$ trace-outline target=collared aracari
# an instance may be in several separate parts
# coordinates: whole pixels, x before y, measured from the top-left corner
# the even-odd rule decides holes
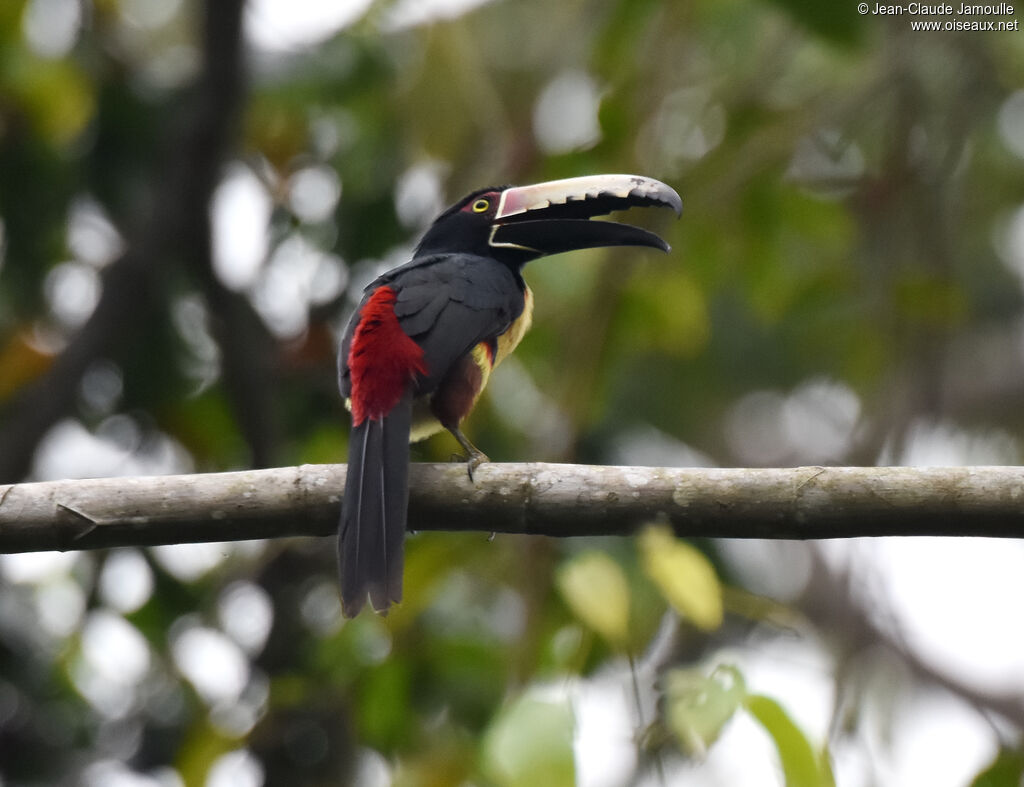
[[[446,427],[466,450],[469,473],[486,457],[465,438],[459,426],[473,406],[494,367],[516,347],[531,322],[532,296],[520,273],[524,264],[539,257],[577,249],[612,246],[645,246],[668,251],[668,244],[648,230],[609,221],[590,221],[594,217],[638,206],[666,206],[681,214],[681,199],[673,189],[653,179],[629,175],[597,175],[516,187],[487,188],[475,191],[441,213],[416,247],[412,260],[381,275],[368,285],[345,331],[339,354],[339,386],[353,417],[338,544],[343,613],[350,618],[358,613],[368,597],[375,611],[384,611],[402,596],[403,549],[408,499],[409,443]]]

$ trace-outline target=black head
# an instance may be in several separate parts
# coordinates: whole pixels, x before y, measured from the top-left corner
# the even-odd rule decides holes
[[[509,187],[480,188],[466,196],[448,208],[437,217],[418,244],[414,256],[418,257],[441,253],[459,252],[476,254],[482,256],[491,256],[489,240],[501,193]]]
[[[668,245],[654,233],[630,225],[589,219],[615,211],[642,206],[666,206],[681,214],[681,200],[674,190],[659,181],[634,175],[596,175],[548,182],[522,187],[494,187],[475,191],[450,207],[437,218],[418,245],[414,256],[459,252],[491,257],[513,266],[519,266],[541,256],[579,249],[607,246],[646,246],[668,251]]]

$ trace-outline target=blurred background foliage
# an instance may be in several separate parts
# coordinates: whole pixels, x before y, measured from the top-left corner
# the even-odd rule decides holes
[[[189,0],[6,0],[0,6],[0,482],[333,462],[345,456],[347,418],[335,392],[334,343],[362,288],[377,272],[407,259],[419,233],[445,204],[476,187],[605,172],[637,172],[667,181],[684,196],[684,218],[644,217],[674,245],[668,257],[630,250],[582,252],[528,266],[537,301],[533,331],[496,375],[468,425],[471,436],[493,459],[664,465],[1018,463],[1022,450],[1024,233],[1024,40],[1019,32],[913,33],[909,18],[859,15],[852,0],[352,2],[343,3]],[[938,670],[891,629],[872,574],[820,546],[681,544],[656,528],[633,540],[488,539],[481,535],[426,534],[409,539],[405,602],[387,618],[340,619],[331,542],[312,540],[127,549],[91,554],[4,556],[0,563],[0,785],[533,784],[963,784],[1018,785],[1023,767],[1020,691],[969,682],[970,669]],[[941,748],[920,715],[938,695],[954,723]],[[457,446],[444,436],[413,449],[418,461],[447,460]],[[931,735],[926,779],[908,744],[913,728]],[[1009,612],[997,628],[1020,628]]]

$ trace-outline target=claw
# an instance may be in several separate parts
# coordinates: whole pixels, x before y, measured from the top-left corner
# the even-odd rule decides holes
[[[468,475],[471,482],[474,480],[474,472],[479,465],[490,460],[485,454],[474,446],[465,436],[458,427],[449,429],[466,452],[466,456],[459,458],[466,462]]]
[[[473,473],[480,464],[490,461],[488,457],[481,451],[474,449],[466,459],[467,471],[471,483],[474,479]]]

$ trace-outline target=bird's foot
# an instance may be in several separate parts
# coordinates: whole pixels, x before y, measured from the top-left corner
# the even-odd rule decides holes
[[[482,452],[478,450],[474,450],[466,459],[467,471],[470,481],[474,481],[474,472],[480,464],[490,461],[488,457]]]
[[[483,452],[478,449],[462,434],[461,430],[456,427],[454,428],[449,428],[452,433],[466,452],[466,456],[460,456],[459,459],[466,462],[468,476],[471,482],[474,480],[474,472],[479,465],[490,460]]]
[[[474,473],[478,466],[491,460],[484,454],[476,448],[467,455],[457,454],[452,454],[452,461],[465,462],[470,482],[474,481]]]

